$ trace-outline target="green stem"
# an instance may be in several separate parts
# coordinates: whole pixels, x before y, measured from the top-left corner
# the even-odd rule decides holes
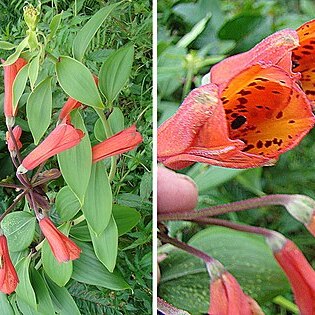
[[[102,122],[105,132],[107,138],[111,137],[113,134],[112,130],[109,124],[103,111],[97,108],[95,109]],[[114,155],[112,158],[111,156],[111,166],[108,178],[109,178],[109,182],[111,182],[115,176],[117,164],[117,159]]]
[[[77,225],[85,220],[85,216],[83,215],[80,216],[72,221],[71,224],[73,226]]]
[[[273,303],[279,305],[289,311],[295,314],[299,314],[299,310],[297,306],[293,303],[282,296],[277,296],[277,297],[273,299]]]
[[[183,90],[182,99],[184,99],[187,95],[190,92],[192,83],[193,75],[194,75],[193,68],[189,65],[188,64],[188,69],[187,73]]]

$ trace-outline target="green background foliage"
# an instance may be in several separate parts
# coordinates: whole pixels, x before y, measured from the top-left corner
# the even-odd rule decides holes
[[[284,28],[296,28],[305,22],[315,17],[315,6],[313,1],[306,0],[298,1],[291,0],[257,1],[252,0],[240,1],[217,0],[209,1],[205,0],[191,1],[159,0],[158,5],[158,122],[160,124],[173,114],[191,89],[201,84],[201,79],[209,70],[211,66],[226,57],[249,49],[271,33]],[[315,130],[312,130],[296,148],[282,155],[275,166],[246,170],[233,170],[197,164],[180,172],[190,175],[196,182],[199,190],[199,200],[198,207],[202,208],[267,194],[282,193],[299,193],[315,198],[315,171],[314,167],[315,157]],[[295,220],[281,207],[275,206],[228,214],[221,217],[232,221],[270,228],[279,231],[296,243],[311,263],[315,267],[314,239],[300,223]],[[164,298],[179,295],[181,288],[175,288],[176,280],[172,290],[168,284],[170,271],[169,263],[174,267],[175,256],[170,260],[166,259],[161,265],[162,278],[159,293]],[[194,235],[203,229],[199,226],[191,223],[171,222],[168,226],[171,235],[180,237],[186,242]],[[272,299],[260,299],[258,293],[258,300],[261,300],[263,309],[267,315],[282,314],[294,314],[294,311],[272,302]],[[195,277],[190,282],[186,277],[176,281],[185,287],[204,281]],[[293,301],[291,293],[287,285],[283,285],[282,295],[289,300]],[[190,309],[195,314],[205,311],[204,304],[209,301],[204,299],[198,312],[192,305]],[[178,298],[178,308],[187,306],[187,301]],[[200,289],[198,294],[208,290],[208,286]],[[163,281],[163,272],[169,277]],[[236,260],[233,264],[240,264],[240,260]],[[248,284],[242,282],[246,289]]]

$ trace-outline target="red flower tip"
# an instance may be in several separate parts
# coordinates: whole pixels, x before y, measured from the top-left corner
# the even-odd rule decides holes
[[[85,135],[80,129],[76,129],[71,125],[62,122],[48,135],[46,139],[33,150],[22,162],[22,163],[18,169],[17,172],[21,174],[33,169],[46,160],[55,155],[73,147],[77,145]]]
[[[72,110],[81,106],[81,103],[78,101],[70,97],[68,99],[62,108],[60,113],[59,116],[59,120],[63,120],[69,115]]]
[[[7,125],[11,127],[13,126],[14,122],[14,118],[17,112],[17,107],[14,107],[13,100],[13,83],[18,73],[22,67],[26,65],[27,62],[22,58],[18,58],[16,62],[12,64],[7,66],[3,66],[4,70],[4,87],[5,91],[4,100],[4,113],[7,121]],[[2,63],[5,63],[5,61],[1,59]]]
[[[279,250],[274,251],[274,255],[276,259],[288,278],[292,288],[296,303],[300,309],[301,315],[311,315],[315,314],[315,272],[306,259],[303,254],[292,241],[287,240]]]
[[[22,144],[20,140],[20,138],[22,134],[22,128],[19,126],[15,126],[12,132],[16,141],[18,149],[20,149],[22,148]],[[17,155],[16,154],[16,149],[13,140],[10,136],[10,133],[8,132],[6,133],[6,137],[8,148],[8,149],[13,156]]]
[[[208,313],[210,315],[259,315],[263,314],[263,312],[255,301],[244,293],[235,278],[229,273],[225,271],[218,277],[213,280],[210,287],[210,305]]]
[[[16,271],[11,261],[8,248],[7,241],[6,237],[4,235],[0,235],[0,291],[7,294],[11,294],[16,288],[19,281],[18,278]]]
[[[81,251],[81,249],[71,240],[57,229],[49,218],[45,217],[46,218],[39,219],[39,223],[41,230],[46,238],[55,257],[59,263],[66,262],[70,260],[74,260],[79,258]]]
[[[136,130],[136,126],[132,125],[131,127],[127,128],[100,143],[92,147],[92,153],[93,163],[94,163],[112,156],[124,153],[134,149],[138,145],[143,141],[141,134]]]

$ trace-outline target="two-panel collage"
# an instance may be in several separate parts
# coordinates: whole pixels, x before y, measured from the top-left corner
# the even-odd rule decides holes
[[[68,0],[0,0],[0,315],[315,315],[315,131],[315,0]]]

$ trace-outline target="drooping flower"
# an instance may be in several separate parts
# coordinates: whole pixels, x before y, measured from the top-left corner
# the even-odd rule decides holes
[[[285,273],[290,283],[294,295],[295,301],[300,310],[301,315],[311,315],[315,314],[315,272],[302,253],[292,241],[288,240],[283,237],[283,239],[275,238],[270,238],[266,241],[271,247],[274,253],[275,258]]]
[[[59,120],[64,120],[70,113],[70,112],[76,108],[80,107],[82,104],[78,101],[70,97],[68,99],[62,108],[60,113],[59,116]]]
[[[13,127],[14,123],[14,118],[16,115],[17,111],[17,107],[14,106],[13,101],[13,84],[16,77],[21,68],[26,65],[27,62],[22,58],[18,58],[16,62],[12,64],[7,66],[3,66],[4,70],[4,87],[5,91],[4,98],[4,112],[6,119],[7,125],[11,127]],[[6,61],[2,60],[1,60],[3,64]]]
[[[177,112],[158,129],[158,160],[170,168],[179,169],[190,165],[195,162],[201,162],[221,166],[235,168],[247,168],[273,164],[281,154],[295,147],[314,125],[315,121],[308,98],[296,82],[301,75],[292,72],[291,51],[298,46],[298,36],[294,30],[283,30],[270,36],[249,51],[226,59],[212,68],[210,74],[211,83],[202,86],[192,91],[185,100]]]
[[[22,144],[20,140],[20,138],[22,134],[22,128],[18,125],[13,128],[12,132],[16,141],[16,142],[18,149],[20,149],[22,148]],[[6,134],[6,138],[9,152],[15,156],[16,154],[16,150],[13,139],[10,137],[10,133],[8,131]]]
[[[41,230],[46,238],[54,255],[58,262],[63,263],[61,262],[66,262],[70,260],[74,260],[79,258],[81,251],[81,249],[71,240],[57,229],[52,222],[47,216],[43,218],[39,218],[39,223]]]
[[[245,294],[236,280],[231,274],[225,271],[218,277],[211,281],[210,290],[210,304],[208,314],[211,315],[260,315],[264,314],[256,302],[250,297]]]
[[[138,145],[143,141],[142,137],[140,133],[136,131],[136,126],[132,125],[131,127],[127,128],[98,144],[92,147],[92,155],[93,163],[95,163],[106,158],[116,155],[121,154],[134,149]]]
[[[22,162],[17,171],[17,172],[21,174],[33,169],[46,160],[55,155],[66,150],[71,148],[75,146],[80,142],[84,135],[84,134],[80,129],[76,129],[71,125],[65,123],[61,123],[48,135],[46,139],[33,150]]]
[[[19,281],[18,278],[16,271],[14,267],[10,258],[6,237],[1,232],[0,239],[0,291],[7,294],[11,294],[16,288]]]

